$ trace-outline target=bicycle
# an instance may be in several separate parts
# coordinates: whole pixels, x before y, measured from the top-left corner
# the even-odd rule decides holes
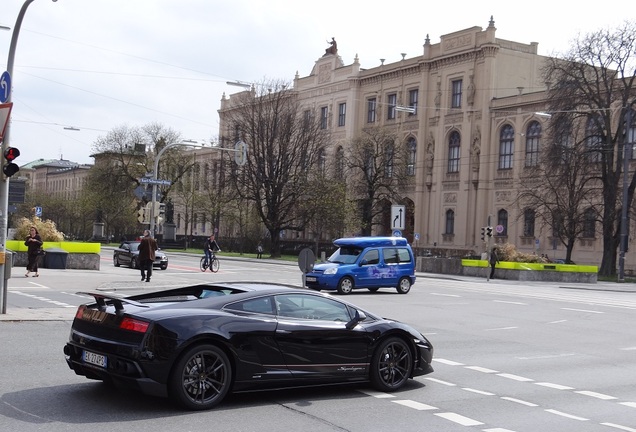
[[[209,263],[207,262],[207,258],[205,255],[201,258],[200,263],[200,269],[203,273],[204,272],[209,268],[211,272],[217,273],[219,269],[220,265],[220,263],[218,257],[216,257],[215,253],[212,253],[210,258],[211,262]]]

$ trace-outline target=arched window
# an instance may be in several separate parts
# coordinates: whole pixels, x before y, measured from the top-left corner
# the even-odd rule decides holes
[[[407,162],[407,176],[415,176],[416,157],[417,143],[414,137],[410,137],[407,142],[407,155],[408,159]]]
[[[449,137],[448,160],[448,173],[454,173],[459,172],[460,152],[460,135],[457,131],[453,131]]]
[[[534,237],[534,221],[536,213],[533,209],[528,208],[523,211],[523,235],[527,237]]]
[[[596,213],[594,209],[590,207],[590,208],[586,209],[584,214],[583,231],[583,237],[588,238],[595,238],[596,234]]]
[[[537,166],[539,161],[540,141],[542,129],[540,123],[536,121],[532,121],[529,125],[526,132],[526,149],[525,166],[530,167]]]
[[[586,135],[585,140],[585,147],[587,154],[587,161],[594,163],[601,162],[602,156],[602,130],[601,123],[602,119],[600,115],[593,115],[587,118],[585,131]]]
[[[506,236],[508,235],[507,231],[508,221],[508,213],[506,210],[502,209],[498,211],[497,217],[498,225],[502,225],[503,229],[501,233],[496,233],[496,235]]]
[[[446,211],[445,228],[445,234],[454,234],[454,223],[455,215],[454,211],[450,209]]]
[[[505,125],[501,130],[500,137],[500,141],[499,160],[498,169],[513,169],[514,138],[514,128],[510,125]]]

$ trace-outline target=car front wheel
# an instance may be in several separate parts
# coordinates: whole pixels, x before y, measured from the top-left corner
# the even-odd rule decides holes
[[[354,285],[353,279],[349,277],[344,277],[339,283],[337,288],[337,292],[340,294],[345,295],[350,294],[353,289]]]
[[[376,390],[388,392],[397,390],[403,386],[411,375],[413,366],[413,361],[412,354],[408,346],[402,339],[393,337],[382,342],[374,354],[371,365],[371,382]]]
[[[231,364],[226,354],[218,346],[207,344],[193,346],[178,360],[171,375],[169,384],[170,396],[178,403],[191,410],[202,410],[209,409],[219,404],[227,394],[231,386],[231,379],[232,375]]]
[[[138,259],[134,257],[134,258],[131,259],[130,264],[130,268],[136,269],[134,268],[139,268]]]
[[[399,294],[406,294],[410,291],[411,285],[410,279],[407,277],[402,277],[399,281],[397,286],[396,289]]]

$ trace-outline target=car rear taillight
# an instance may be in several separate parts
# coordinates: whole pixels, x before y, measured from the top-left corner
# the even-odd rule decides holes
[[[135,319],[129,317],[125,317],[120,324],[120,328],[126,330],[143,333],[147,331],[149,324],[148,322]]]
[[[86,305],[80,305],[77,310],[75,316],[76,319],[82,319],[83,317],[84,310],[86,309]]]

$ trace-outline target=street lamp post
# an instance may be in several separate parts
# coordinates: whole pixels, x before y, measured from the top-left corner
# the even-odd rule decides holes
[[[6,314],[6,282],[5,277],[6,271],[5,267],[12,263],[5,263],[6,251],[5,247],[8,223],[8,202],[9,180],[3,176],[0,182],[0,314]],[[35,0],[25,0],[20,10],[13,29],[7,63],[7,72],[12,79],[15,54],[19,33],[27,8]],[[10,118],[6,127],[1,146],[1,151],[3,155],[9,146],[11,124]],[[5,103],[10,103],[12,90],[9,92]]]
[[[634,143],[634,132],[632,128],[633,116],[632,106],[629,106],[626,116],[626,126],[625,141],[623,147],[623,189],[622,198],[623,202],[621,212],[621,225],[620,240],[619,265],[618,282],[624,282],[625,254],[627,250],[628,232],[628,208],[627,204],[628,196],[628,186],[629,182],[628,177],[630,161],[632,157],[632,147]]]

